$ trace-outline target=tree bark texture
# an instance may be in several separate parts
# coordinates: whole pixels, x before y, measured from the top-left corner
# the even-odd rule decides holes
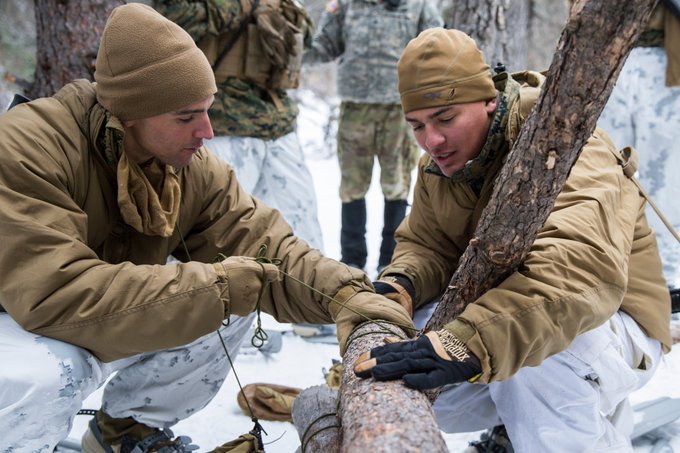
[[[298,432],[301,442],[297,452],[302,453],[313,453],[317,452],[336,453],[340,452],[340,421],[337,414],[338,400],[338,391],[332,389],[327,385],[317,385],[305,389],[296,397],[293,407],[292,414],[293,422]]]
[[[37,56],[34,85],[26,94],[31,98],[51,96],[64,85],[78,78],[93,80],[95,64],[100,38],[108,16],[112,9],[124,3],[122,0],[35,0],[35,12],[37,43]]]
[[[369,452],[374,453],[413,452],[444,453],[448,451],[431,408],[429,401],[423,393],[407,388],[399,381],[378,382],[371,379],[358,379],[353,372],[353,367],[356,360],[361,353],[371,348],[384,344],[384,339],[389,336],[399,336],[405,338],[404,332],[396,326],[381,326],[371,323],[366,323],[358,328],[350,337],[347,350],[343,358],[343,377],[340,392],[340,411],[342,422],[342,447],[340,451],[344,453]],[[386,329],[394,333],[386,334]]]
[[[439,306],[425,329],[437,329],[458,316],[468,304],[508,276],[523,260],[550,212],[584,143],[592,133],[626,57],[657,0],[642,0],[635,2],[624,0],[580,0],[576,4],[563,31],[541,95],[520,133],[496,182],[491,201],[482,214],[472,240],[464,253]],[[406,389],[400,381],[378,383],[370,379],[360,381],[353,376],[352,369],[359,354],[381,343],[386,335],[378,331],[370,337],[357,337],[342,359],[345,366],[341,391],[341,415],[343,426],[343,451],[439,451],[436,447],[419,449],[420,445],[409,444],[413,449],[391,450],[382,446],[391,436],[401,439],[405,432],[420,430],[429,425],[436,428],[430,406],[425,397]],[[434,440],[440,441],[440,433],[430,433]],[[431,392],[430,398],[435,398],[438,392]]]
[[[450,27],[463,31],[475,39],[487,62],[493,67],[500,62],[511,71],[526,69],[529,41],[528,39],[530,0],[452,0],[454,4],[451,10],[451,18],[444,18]]]

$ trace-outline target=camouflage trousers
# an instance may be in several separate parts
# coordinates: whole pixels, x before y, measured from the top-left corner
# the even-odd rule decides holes
[[[680,230],[680,185],[677,178],[680,173],[680,87],[665,87],[666,56],[663,47],[637,47],[632,50],[621,72],[608,102],[600,117],[598,125],[608,133],[618,148],[632,146],[637,150],[640,158],[638,176],[640,183],[676,230]],[[647,211],[648,221],[656,233],[666,278],[671,285],[680,287],[680,245],[649,205]]]
[[[376,156],[381,169],[380,178],[381,189],[386,200],[407,200],[411,184],[411,174],[417,163],[421,152],[404,117],[400,104],[362,104],[343,102],[340,107],[340,113],[337,138],[337,152],[341,174],[341,178],[339,194],[342,202],[346,203],[364,198],[370,186],[374,161]]]
[[[290,225],[297,236],[305,240],[312,247],[323,252],[323,241],[321,229],[318,219],[316,195],[312,176],[306,164],[303,152],[296,133],[293,132],[274,140],[264,140],[252,137],[218,136],[206,143],[206,146],[234,168],[239,181],[244,190],[268,205],[279,210]]]
[[[86,398],[105,383],[101,408],[113,418],[132,418],[151,427],[166,428],[204,408],[217,393],[230,370],[230,366],[217,333],[207,335],[188,345],[153,353],[148,353],[104,364],[83,348],[25,331],[6,313],[0,313],[0,353],[4,364],[0,369],[0,451],[17,453],[52,452],[56,444],[68,436],[74,418]],[[233,361],[253,320],[253,315],[246,317],[232,317],[230,325],[221,329],[222,336]]]

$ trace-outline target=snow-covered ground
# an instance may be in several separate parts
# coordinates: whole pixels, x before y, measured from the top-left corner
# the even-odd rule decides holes
[[[206,452],[253,429],[251,420],[242,414],[236,402],[237,388],[236,375],[242,385],[258,382],[273,383],[302,388],[324,383],[323,369],[330,368],[333,359],[341,359],[336,345],[311,343],[293,334],[290,325],[280,324],[266,316],[262,319],[265,328],[283,332],[282,351],[268,356],[247,348],[235,361],[234,369],[214,400],[203,410],[172,428],[176,434],[188,435],[201,447],[200,452]],[[325,254],[333,258],[339,259],[340,203],[338,196],[339,171],[333,150],[319,150],[324,119],[327,114],[326,106],[316,104],[317,110],[303,108],[300,115],[299,133],[307,155],[307,162],[313,175],[318,199],[319,215],[324,236]],[[632,403],[635,404],[665,396],[679,398],[680,352],[676,347],[665,359],[652,381],[631,396]],[[377,164],[373,180],[367,199],[368,207],[367,237],[369,252],[367,271],[374,278],[382,223],[382,197],[378,181]],[[265,448],[268,453],[292,453],[299,447],[299,436],[291,423],[261,421],[266,433]],[[443,435],[451,452],[461,452],[471,441],[480,437],[478,433]],[[680,453],[680,421],[676,421],[656,433],[668,438],[676,452]],[[86,427],[90,416],[77,416],[70,437],[79,440]],[[83,407],[96,409],[100,406],[101,390],[88,398]],[[635,444],[635,453],[652,452],[651,442],[646,440]]]

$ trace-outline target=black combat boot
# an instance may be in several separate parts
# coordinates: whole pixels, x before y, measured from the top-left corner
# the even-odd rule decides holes
[[[671,306],[672,313],[680,313],[680,288],[669,288],[670,292],[672,305]]]
[[[386,199],[384,209],[384,224],[382,232],[382,240],[378,264],[378,274],[390,263],[396,243],[394,238],[394,234],[397,228],[405,216],[408,203],[406,200],[397,200],[387,201]]]
[[[341,262],[360,269],[364,269],[367,257],[367,249],[365,237],[367,216],[365,198],[342,204],[341,221]]]

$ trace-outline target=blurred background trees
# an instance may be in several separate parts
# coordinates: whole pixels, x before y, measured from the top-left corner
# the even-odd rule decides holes
[[[76,78],[91,78],[100,35],[110,10],[124,2],[120,0],[1,0],[0,6],[0,112],[9,103],[14,93],[21,93],[31,98],[50,95],[64,84]],[[503,62],[509,70],[533,69],[544,70],[548,68],[558,38],[567,17],[568,5],[566,0],[432,0],[437,2],[448,26],[459,28],[477,39],[489,62]],[[335,96],[335,64],[330,63],[304,69],[301,88],[312,90],[318,97],[330,99]],[[327,0],[305,0],[305,6],[317,23],[324,10]]]

